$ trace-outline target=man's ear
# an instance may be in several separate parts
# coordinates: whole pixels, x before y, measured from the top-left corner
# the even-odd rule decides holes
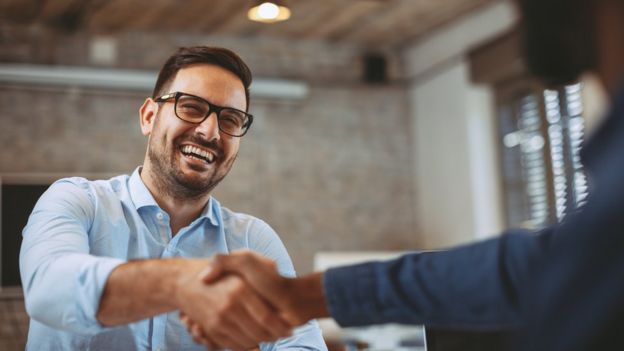
[[[149,96],[140,108],[139,113],[140,119],[140,123],[142,134],[146,136],[150,135],[157,115],[159,105],[153,101]]]

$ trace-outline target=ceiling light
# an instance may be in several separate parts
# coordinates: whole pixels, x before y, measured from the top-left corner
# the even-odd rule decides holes
[[[260,1],[255,1],[253,5],[248,12],[248,18],[251,20],[266,23],[273,23],[282,21],[286,20],[290,18],[291,12],[289,8],[281,1],[275,0],[270,1],[266,0],[262,0]]]

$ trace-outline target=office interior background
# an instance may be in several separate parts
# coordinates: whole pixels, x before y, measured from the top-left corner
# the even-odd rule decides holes
[[[138,109],[151,90],[159,67],[177,47],[195,45],[225,46],[238,53],[250,66],[254,75],[250,111],[256,117],[231,172],[213,194],[225,207],[262,218],[277,231],[289,252],[299,273],[313,272],[315,255],[325,252],[393,252],[433,250],[498,235],[509,227],[539,228],[560,219],[584,201],[588,183],[578,159],[578,148],[594,129],[605,106],[601,91],[590,76],[573,86],[545,89],[530,78],[522,62],[513,3],[502,0],[290,0],[291,18],[279,23],[257,23],[246,18],[252,0],[196,0],[181,2],[166,0],[120,0],[98,1],[60,0],[0,0],[0,151],[2,274],[0,301],[0,350],[23,349],[28,326],[16,271],[23,212],[46,186],[60,177],[79,175],[94,179],[132,172],[143,160],[147,140],[139,130]]]

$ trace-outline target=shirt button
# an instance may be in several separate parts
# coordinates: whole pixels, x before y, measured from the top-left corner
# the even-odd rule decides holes
[[[157,218],[157,219],[161,220],[165,217],[164,216],[162,212],[158,212],[156,216]]]

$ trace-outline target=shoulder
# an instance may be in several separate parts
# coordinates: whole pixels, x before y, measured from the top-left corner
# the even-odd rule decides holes
[[[259,253],[274,260],[278,265],[280,271],[283,275],[290,276],[294,276],[295,274],[292,263],[285,247],[280,238],[273,228],[263,220],[251,215],[232,211],[227,208],[218,206],[221,216],[226,239],[230,245],[230,249],[234,250],[241,249],[248,249]]]
[[[233,211],[228,208],[220,206],[220,204],[215,201],[215,204],[220,211],[221,217],[225,226],[238,229],[243,229],[251,231],[259,231],[268,230],[273,231],[267,223],[261,219],[249,214],[238,212]]]
[[[245,242],[243,246],[246,248],[251,248],[250,245],[259,238],[263,238],[267,240],[279,240],[278,236],[272,228],[263,220],[252,215],[233,211],[228,208],[220,206],[220,205],[216,200],[214,202],[215,208],[219,211],[226,235],[231,237],[234,236],[238,237]]]
[[[117,193],[122,191],[128,187],[129,175],[120,175],[109,179],[103,180],[91,180],[81,177],[71,177],[59,179],[50,186],[50,188],[55,190],[84,191],[94,196],[98,194]]]
[[[128,175],[122,175],[106,180],[91,180],[81,177],[75,177],[63,178],[56,181],[44,192],[39,202],[41,205],[54,206],[54,205],[87,208],[95,206],[97,202],[113,197],[120,192],[122,192],[127,181]]]
[[[93,194],[90,190],[90,183],[87,179],[79,177],[73,177],[69,178],[63,178],[58,180],[51,184],[41,197],[38,203],[38,206],[43,205],[50,206],[57,205],[61,206],[76,205],[83,206],[91,204],[93,201]]]

